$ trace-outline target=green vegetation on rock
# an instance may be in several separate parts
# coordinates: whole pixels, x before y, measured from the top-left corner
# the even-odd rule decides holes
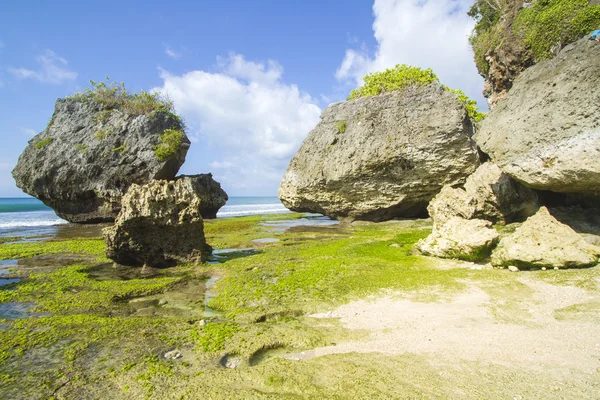
[[[160,144],[154,147],[154,152],[159,161],[165,161],[169,159],[175,155],[179,149],[182,143],[185,136],[184,132],[180,130],[171,129],[167,129],[159,135],[161,142]]]
[[[46,147],[48,145],[53,142],[53,138],[50,137],[39,141],[35,144],[35,148],[38,149],[42,149]]]
[[[347,100],[349,100],[365,97],[375,96],[386,92],[395,91],[402,91],[412,87],[426,86],[433,83],[440,83],[438,76],[430,69],[424,69],[403,64],[381,72],[369,73],[363,78],[364,82],[363,86],[353,90]],[[444,89],[457,96],[458,100],[466,107],[469,118],[477,122],[481,121],[486,115],[478,111],[475,101],[470,99],[462,90],[451,89],[443,84]]]
[[[338,133],[345,133],[345,132],[347,128],[347,122],[345,121],[339,121],[335,124],[337,125]]]
[[[103,106],[102,114],[97,117],[99,121],[108,119],[106,111],[116,109],[133,116],[146,115],[156,111],[173,112],[174,108],[173,103],[168,99],[158,93],[149,93],[145,91],[138,93],[129,93],[123,83],[112,82],[108,79],[104,82],[90,81],[91,88],[87,88],[82,92],[77,93],[68,97],[83,102],[94,102]]]

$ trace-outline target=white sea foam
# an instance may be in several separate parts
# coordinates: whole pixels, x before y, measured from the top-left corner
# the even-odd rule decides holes
[[[281,204],[250,204],[246,205],[225,206],[217,213],[217,217],[223,218],[228,217],[254,215],[291,212]]]
[[[0,223],[0,229],[18,228],[25,227],[37,227],[58,225],[67,223],[68,222],[59,218],[54,219],[56,220],[50,220],[34,221],[36,220],[28,221],[20,221],[4,222]]]

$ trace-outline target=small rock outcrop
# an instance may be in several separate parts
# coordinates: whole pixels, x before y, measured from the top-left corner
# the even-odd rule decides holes
[[[201,199],[185,180],[170,181],[158,180],[144,185],[133,184],[122,198],[122,208],[113,227],[104,229],[104,238],[107,245],[107,256],[116,262],[124,265],[158,267],[172,266],[177,263],[203,262],[212,251],[205,241],[202,217],[200,213]]]
[[[299,151],[292,159],[279,188],[279,198],[286,207],[295,211],[320,213],[338,219],[381,221],[399,217],[411,217],[423,215],[429,202],[445,184],[460,185],[479,165],[478,153],[471,139],[473,126],[462,103],[440,85],[435,83],[422,87],[414,87],[398,92],[390,92],[371,97],[364,97],[331,105],[322,113],[320,122],[304,141]]]
[[[171,112],[160,109],[152,111],[132,110],[122,107],[110,107],[86,97],[57,99],[53,116],[46,129],[32,139],[20,157],[13,173],[17,186],[55,210],[58,216],[72,222],[83,223],[107,221],[113,221],[120,210],[122,196],[132,184],[143,184],[155,179],[173,179],[183,163],[190,144],[178,117]]]
[[[502,239],[491,255],[491,263],[495,266],[515,266],[521,269],[549,267],[555,268],[584,267],[595,265],[600,254],[600,248],[589,243],[580,235],[568,226],[561,223],[551,215],[546,207],[541,207],[537,213],[528,219],[512,234]]]
[[[222,189],[220,184],[212,178],[212,173],[207,174],[189,175],[182,175],[177,177],[176,180],[182,184],[186,190],[194,192],[200,199],[200,212],[203,219],[212,219],[216,218],[218,210],[225,205],[228,199],[227,193]]]
[[[432,234],[425,239],[421,239],[416,246],[423,254],[444,258],[453,258],[470,261],[478,261],[489,257],[493,247],[498,243],[499,234],[492,227],[492,222],[479,219],[472,219],[468,220],[457,217],[452,217],[440,225],[435,225]]]
[[[490,162],[481,165],[466,181],[463,188],[454,188],[448,184],[431,202],[428,207],[429,213],[436,225],[443,224],[454,216],[466,219],[481,219],[490,221],[495,224],[504,224],[519,220],[523,220],[535,213],[539,207],[537,193],[515,181],[501,171],[499,167]]]
[[[600,84],[600,44],[586,37],[564,48],[556,58],[539,63],[520,74],[506,98],[497,104],[482,123],[474,138],[477,143],[506,174],[531,188],[555,192],[576,193],[597,197],[600,193],[600,108],[598,104],[598,88]]]

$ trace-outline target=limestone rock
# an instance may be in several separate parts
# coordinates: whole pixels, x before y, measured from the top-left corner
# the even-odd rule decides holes
[[[481,165],[472,175],[467,178],[464,188],[454,188],[448,185],[432,200],[428,207],[429,214],[433,219],[435,224],[442,224],[452,217],[456,216],[466,219],[482,219],[497,223],[505,224],[517,220],[522,220],[534,214],[538,210],[537,193],[515,181],[502,172],[495,164],[488,162]]]
[[[174,265],[178,262],[187,263],[204,261],[210,252],[210,248],[205,241],[202,218],[200,212],[201,199],[194,190],[191,190],[185,180],[169,181],[159,180],[143,185],[133,184],[122,199],[122,208],[113,227],[104,229],[104,238],[107,245],[107,256],[119,264],[136,266],[147,265],[151,267],[161,267]]]
[[[216,218],[216,215],[219,209],[226,204],[228,197],[227,193],[221,188],[221,185],[212,178],[212,174],[208,173],[209,174],[187,175],[182,175],[177,177],[176,180],[181,182],[182,185],[188,190],[195,192],[200,199],[200,212],[203,219],[209,219]]]
[[[531,188],[556,192],[577,193],[596,195],[600,194],[600,109],[598,105],[598,88],[600,84],[600,44],[585,38],[564,48],[556,58],[539,63],[520,74],[506,98],[498,103],[485,119],[475,136],[475,141],[505,173]]]
[[[559,222],[551,215],[546,207],[542,207],[536,214],[525,221],[513,234],[502,239],[492,254],[491,259],[492,264],[496,266],[505,266],[514,265],[521,269],[528,268],[555,267],[553,268],[591,266],[597,263],[600,252],[600,248],[590,244],[571,228]]]
[[[72,222],[90,222],[113,221],[120,209],[121,197],[133,183],[142,184],[155,179],[173,179],[183,163],[190,144],[185,134],[173,155],[164,160],[159,160],[153,149],[162,143],[159,135],[168,129],[181,130],[181,123],[175,115],[161,111],[140,115],[130,115],[118,109],[107,110],[101,105],[94,102],[69,98],[57,100],[51,122],[46,129],[32,139],[20,157],[13,173],[17,186],[27,193],[39,199],[55,210],[58,216]]]
[[[353,220],[383,221],[397,217],[411,217],[424,214],[428,203],[446,184],[459,185],[479,166],[478,154],[470,137],[474,129],[464,107],[455,96],[435,83],[425,87],[413,88],[400,92],[389,92],[377,96],[361,98],[331,105],[322,113],[320,122],[306,138],[297,154],[292,159],[279,188],[279,197],[285,206],[294,211],[322,213],[330,217]]]
[[[433,232],[425,239],[420,240],[416,246],[423,254],[444,258],[454,258],[471,261],[475,261],[484,259],[488,257],[494,245],[497,243],[499,235],[495,230],[491,228],[492,224],[488,221],[477,219],[468,220],[457,217],[451,217],[441,225],[435,226]]]

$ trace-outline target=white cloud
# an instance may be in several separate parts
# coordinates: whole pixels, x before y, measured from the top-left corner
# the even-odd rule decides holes
[[[10,73],[19,79],[33,79],[44,83],[59,84],[68,81],[72,81],[76,79],[78,75],[76,72],[70,71],[67,67],[68,63],[67,60],[53,52],[52,50],[47,49],[35,59],[40,66],[38,70],[32,70],[24,68],[9,68]]]
[[[373,11],[375,19],[373,25],[374,35],[378,45],[372,57],[367,48],[347,49],[344,59],[336,72],[336,78],[357,86],[362,84],[362,77],[369,72],[380,71],[393,67],[397,64],[408,64],[433,69],[443,83],[453,88],[462,89],[471,97],[478,101],[480,107],[488,107],[481,93],[483,86],[483,80],[477,73],[468,39],[475,22],[466,14],[474,0],[375,0]]]
[[[192,146],[188,160],[193,159],[194,148],[202,146],[216,150],[219,160],[207,165],[216,170],[215,176],[225,187],[236,191],[251,190],[255,193],[274,193],[290,159],[295,153],[310,130],[317,124],[321,110],[316,104],[317,100],[299,90],[296,85],[283,83],[283,69],[277,62],[270,60],[266,64],[248,61],[241,55],[231,54],[226,58],[217,58],[221,72],[214,73],[198,70],[179,76],[161,70],[161,76],[164,80],[163,87],[155,89],[168,95],[174,102],[177,109],[184,117],[191,130],[198,133],[202,144]]]
[[[174,50],[167,45],[163,45],[165,46],[165,54],[174,59],[177,60],[180,58],[181,58],[182,54]]]
[[[33,137],[38,133],[35,130],[27,128],[21,128],[21,133],[27,136]]]

